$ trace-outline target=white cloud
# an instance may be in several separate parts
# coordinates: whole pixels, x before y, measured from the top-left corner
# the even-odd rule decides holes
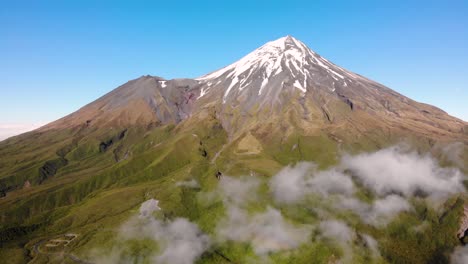
[[[268,253],[297,248],[302,244],[308,242],[313,230],[317,229],[321,232],[317,239],[330,239],[338,243],[344,250],[343,262],[351,261],[355,249],[364,245],[355,243],[360,236],[373,257],[380,258],[377,241],[368,235],[358,233],[342,221],[334,220],[336,213],[350,210],[358,215],[363,222],[381,228],[402,212],[414,210],[408,200],[416,195],[427,194],[429,202],[442,201],[449,195],[465,191],[462,181],[465,177],[459,170],[440,167],[434,158],[394,147],[375,152],[344,157],[338,166],[320,172],[312,162],[301,162],[293,166],[285,167],[268,181],[269,192],[277,203],[283,205],[300,204],[320,214],[321,223],[306,225],[297,225],[288,220],[286,214],[273,207],[275,203],[265,205],[267,210],[260,212],[252,212],[253,205],[259,205],[262,193],[258,191],[265,182],[254,176],[233,177],[225,176],[221,178],[216,189],[211,192],[201,192],[199,198],[208,203],[223,201],[226,215],[217,223],[213,237],[216,243],[232,241],[250,244],[257,256],[266,261]],[[141,205],[139,217],[134,217],[122,227],[120,234],[123,239],[148,238],[158,243],[160,251],[149,257],[157,263],[171,263],[180,264],[193,263],[211,246],[211,239],[200,231],[197,225],[181,218],[170,221],[157,220],[152,214],[160,209],[157,200],[150,199]],[[369,202],[360,201],[355,193],[366,188],[375,198]],[[466,256],[465,249],[459,249],[451,256],[455,263],[464,263]],[[195,180],[176,183],[176,185],[191,187],[199,186]],[[117,246],[110,254],[118,254],[116,259],[113,255],[108,258],[118,260],[122,255]],[[314,198],[313,206],[305,203],[309,195]]]
[[[306,241],[311,233],[310,229],[304,226],[298,227],[288,222],[278,210],[269,206],[265,212],[250,214],[245,207],[248,203],[256,200],[257,196],[257,191],[261,183],[259,179],[254,177],[244,177],[236,178],[225,176],[220,181],[218,187],[220,195],[222,195],[224,204],[227,210],[226,215],[218,224],[216,228],[217,239],[222,242],[227,240],[241,242],[250,243],[257,255],[261,256],[269,252],[273,252],[295,248]]]
[[[160,210],[157,200],[151,199],[141,204],[138,217],[134,217],[121,226],[119,233],[120,242],[113,247],[109,254],[101,254],[93,259],[98,263],[143,263],[145,257],[151,259],[151,262],[166,264],[193,264],[201,255],[205,251],[209,248],[211,243],[209,237],[201,232],[197,225],[183,218],[179,218],[169,221],[162,221],[152,216],[153,212]],[[128,256],[127,251],[124,245],[125,241],[132,240],[150,239],[157,243],[159,250],[152,255],[148,256]]]
[[[258,178],[250,176],[238,177],[234,178],[234,177],[225,176],[221,178],[218,187],[219,191],[225,203],[229,204],[232,203],[238,205],[242,204],[249,201],[256,199],[257,191],[260,185],[260,181]]]
[[[305,187],[309,189],[307,192],[319,193],[323,196],[327,196],[333,194],[348,195],[352,195],[355,190],[354,184],[350,177],[341,172],[336,169],[332,169],[330,170],[318,172],[308,179],[306,178]]]
[[[442,168],[438,166],[437,161],[428,155],[422,156],[415,152],[405,152],[397,147],[392,147],[372,153],[366,153],[353,156],[345,156],[342,161],[342,166],[353,171],[356,177],[360,179],[366,187],[371,189],[380,195],[396,192],[401,193],[408,197],[416,194],[421,191],[430,196],[437,199],[445,197],[450,194],[462,192],[465,190],[462,183],[464,177],[459,170],[453,169]]]
[[[288,203],[292,203],[297,202],[302,199],[305,194],[306,189],[304,188],[305,179],[310,171],[314,168],[314,164],[307,162],[301,162],[293,166],[288,166],[284,168],[273,177],[270,182],[270,188],[276,200],[282,202]]]
[[[335,220],[328,220],[320,222],[319,227],[320,232],[321,230],[321,235],[326,238],[334,240],[336,243],[340,244],[344,251],[343,262],[346,263],[350,263],[353,252],[352,254],[351,246],[356,234],[347,224],[341,221]]]
[[[403,211],[408,211],[412,208],[410,204],[403,198],[397,195],[389,195],[382,199],[378,199],[373,202],[371,213],[371,217],[378,221],[380,218],[389,219],[393,218],[397,214]]]
[[[366,234],[362,234],[362,236],[364,240],[366,245],[370,250],[372,253],[374,258],[376,258],[380,257],[380,253],[378,247],[378,242],[371,236]]]
[[[451,264],[464,264],[468,263],[468,246],[458,246],[452,254],[450,258]]]
[[[337,209],[348,209],[358,214],[364,222],[377,226],[385,225],[392,219],[401,212],[413,210],[411,204],[405,199],[417,195],[427,195],[431,202],[437,202],[444,201],[449,195],[463,192],[465,189],[462,182],[465,177],[458,169],[440,167],[435,159],[427,155],[422,155],[397,147],[392,147],[372,153],[361,154],[354,156],[345,156],[339,165],[325,171],[318,171],[313,163],[303,162],[299,163],[295,166],[288,166],[272,177],[270,181],[270,187],[272,195],[277,202],[290,204],[302,202],[307,195],[319,195],[325,203],[331,202],[332,206]],[[353,179],[360,182],[377,196],[372,203],[365,203],[357,199],[354,194],[357,189]]]
[[[347,243],[351,242],[354,237],[354,233],[349,227],[347,224],[341,221],[335,220],[329,220],[325,221],[322,221],[319,225],[320,230],[322,235],[325,237],[333,239],[341,243]]]
[[[354,186],[352,180],[341,172],[335,169],[317,172],[315,169],[315,165],[309,162],[301,162],[294,166],[289,166],[283,169],[272,178],[270,182],[270,188],[276,201],[286,203],[293,203],[298,202],[304,198],[304,196],[314,193],[319,194],[323,196],[327,196],[331,194],[352,194],[354,191]]]
[[[263,255],[270,252],[292,249],[307,241],[311,231],[308,227],[297,227],[287,222],[279,211],[269,206],[265,212],[254,214],[250,216],[245,210],[235,206],[230,206],[227,213],[227,217],[220,222],[217,227],[217,235],[221,241],[227,240],[250,243],[257,255]]]
[[[340,202],[333,205],[338,209],[347,209],[351,210],[359,215],[364,222],[371,224],[376,226],[385,225],[399,213],[405,211],[410,211],[412,208],[406,199],[397,195],[390,195],[381,199],[377,199],[370,204],[361,201],[353,197],[348,197],[344,196],[338,201]]]
[[[201,233],[197,226],[186,219],[178,218],[173,221],[163,225],[163,229],[154,232],[154,239],[158,240],[163,251],[157,256],[155,257],[156,263],[175,264],[189,264],[194,263],[197,258],[206,250],[209,248],[210,240],[208,236]]]

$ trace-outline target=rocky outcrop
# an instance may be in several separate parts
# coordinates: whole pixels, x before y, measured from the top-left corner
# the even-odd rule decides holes
[[[354,110],[354,103],[347,97],[341,94],[338,94],[339,98],[350,107],[351,110]]]
[[[116,142],[121,140],[124,138],[127,131],[127,129],[124,129],[124,130],[109,139],[106,140],[100,143],[99,148],[100,152],[104,152],[109,148]]]
[[[113,150],[114,158],[115,161],[118,162],[122,161],[126,159],[130,156],[130,154],[129,150],[122,145],[120,145]]]
[[[23,185],[23,189],[27,189],[31,187],[31,184],[29,180],[26,180],[24,184]]]
[[[12,227],[0,230],[0,244],[12,240],[19,238],[17,237],[22,237],[29,234],[33,232],[41,226],[38,224],[32,224],[34,225]]]
[[[0,198],[4,197],[6,196],[8,192],[15,190],[18,187],[16,186],[6,186],[4,187],[0,187]]]
[[[463,214],[460,220],[460,226],[457,233],[457,236],[464,245],[465,243],[465,238],[468,237],[467,230],[468,232],[468,205],[464,205],[464,209]]]
[[[18,189],[19,185],[15,178],[16,178],[16,175],[12,175],[0,179],[0,198],[4,197],[8,194],[7,193],[15,190]]]
[[[46,180],[51,177],[55,175],[59,169],[67,165],[69,161],[62,157],[52,160],[46,161],[43,166],[39,168],[38,177],[38,183],[41,184]]]

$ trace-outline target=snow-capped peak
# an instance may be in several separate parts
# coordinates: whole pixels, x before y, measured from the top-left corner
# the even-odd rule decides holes
[[[344,80],[344,75],[350,75],[352,74],[326,60],[307,47],[304,43],[289,35],[267,43],[242,58],[238,61],[219,70],[197,78],[202,83],[222,84],[226,87],[223,98],[223,103],[234,87],[240,92],[247,87],[255,87],[258,91],[258,95],[261,95],[272,79],[281,76],[292,81],[294,87],[305,93],[313,74],[310,73],[320,68],[323,72],[332,77],[331,81],[337,81]]]
[[[217,71],[211,73],[197,78],[200,81],[209,79],[213,79],[221,76],[228,71],[232,71],[229,75],[229,77],[235,77],[240,75],[252,67],[267,66],[272,70],[277,70],[281,67],[280,63],[281,59],[286,58],[301,61],[307,56],[313,56],[314,52],[309,49],[305,44],[288,35],[273,41],[268,42],[259,48],[250,53],[238,61]]]

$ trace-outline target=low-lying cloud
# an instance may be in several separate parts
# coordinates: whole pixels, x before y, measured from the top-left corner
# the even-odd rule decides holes
[[[178,218],[168,221],[164,221],[154,218],[153,213],[160,210],[157,200],[151,199],[141,204],[138,217],[133,217],[120,228],[119,235],[120,243],[113,248],[110,254],[101,255],[95,258],[96,263],[145,263],[144,258],[149,259],[152,263],[173,264],[190,264],[200,257],[202,253],[210,247],[211,241],[209,237],[201,232],[197,225],[184,218]],[[129,256],[124,245],[126,241],[137,240],[143,240],[148,239],[155,242],[158,247],[158,251],[149,256]]]
[[[434,198],[444,198],[448,195],[465,191],[462,183],[464,176],[459,170],[451,168],[441,168],[435,159],[428,155],[421,155],[416,152],[406,152],[398,147],[392,147],[372,153],[365,153],[354,156],[345,156],[342,161],[342,167],[351,170],[356,177],[368,188],[374,190],[378,195],[383,195],[395,192],[400,193],[407,197],[420,194],[428,195]]]
[[[218,193],[222,198],[225,204],[230,205],[235,205],[240,206],[247,202],[255,200],[257,196],[258,189],[260,185],[260,181],[258,178],[254,177],[245,176],[236,178],[226,176],[221,178],[218,187]]]
[[[311,232],[310,228],[296,226],[287,221],[279,210],[269,207],[263,212],[249,213],[246,207],[249,202],[256,200],[258,189],[260,185],[260,180],[254,177],[245,177],[235,178],[224,176],[217,187],[223,198],[223,202],[226,208],[226,215],[218,224],[216,228],[217,240],[224,241],[228,240],[247,243],[251,244],[256,254],[260,256],[268,253],[295,248],[301,244],[306,242]]]
[[[220,244],[230,241],[250,244],[255,254],[265,260],[269,253],[284,251],[298,248],[303,244],[326,240],[338,244],[344,251],[343,261],[350,261],[355,253],[354,248],[367,248],[366,254],[375,259],[381,258],[377,241],[372,236],[353,230],[351,222],[346,219],[348,212],[359,217],[351,217],[376,228],[382,228],[404,211],[410,213],[415,211],[410,201],[416,197],[424,199],[432,206],[432,201],[442,201],[452,194],[466,191],[462,182],[467,178],[459,170],[450,168],[441,168],[434,158],[397,147],[393,147],[372,153],[365,153],[353,156],[345,155],[337,166],[320,171],[315,164],[308,162],[300,162],[293,166],[287,166],[267,181],[254,176],[231,177],[223,175],[213,191],[199,193],[199,202],[204,203],[222,202],[225,210],[224,216],[219,219],[210,235],[204,234],[196,224],[182,218],[164,221],[153,216],[161,210],[157,200],[151,199],[141,204],[139,214],[128,221],[121,228],[119,236],[123,241],[135,239],[149,239],[158,244],[158,251],[150,257],[155,263],[169,263],[182,264],[193,263],[213,245]],[[294,217],[288,213],[288,208],[297,208],[311,212],[311,221],[306,224],[294,222]],[[452,263],[467,263],[468,250],[461,246],[452,255]],[[178,187],[201,188],[197,181],[191,180],[175,183]],[[116,246],[107,260],[121,260],[123,250]],[[135,263],[141,263],[141,260],[129,259]]]
[[[331,219],[320,222],[319,229],[323,238],[332,240],[336,243],[339,244],[344,251],[343,262],[347,263],[351,262],[352,255],[352,251],[351,247],[352,243],[355,238],[356,234],[346,223],[335,219]]]
[[[389,195],[381,199],[377,199],[371,203],[367,203],[363,202],[356,198],[344,196],[340,197],[339,202],[334,205],[335,208],[339,210],[347,209],[352,211],[359,215],[363,221],[374,226],[385,225],[392,219],[401,212],[406,211],[412,210],[412,207],[407,200],[400,196],[396,195]]]
[[[460,246],[455,249],[455,250],[451,255],[450,260],[451,264],[464,264],[468,263],[468,246]]]
[[[466,191],[462,181],[467,178],[457,169],[440,167],[435,159],[427,155],[421,155],[415,152],[407,152],[397,146],[372,153],[366,153],[353,156],[344,156],[340,164],[325,171],[318,171],[313,163],[301,162],[293,166],[288,166],[271,178],[269,186],[274,199],[279,203],[290,204],[302,202],[310,195],[320,196],[324,199],[330,199],[334,197],[338,202],[333,205],[336,209],[349,209],[360,215],[365,222],[376,225],[386,223],[400,212],[413,210],[407,198],[418,196],[428,198],[432,201],[442,201],[450,195]],[[376,197],[372,203],[364,202],[356,198],[355,194],[360,185],[373,193]]]
[[[301,162],[293,166],[286,167],[272,177],[269,183],[270,191],[274,199],[278,204],[288,206],[296,204],[301,204],[305,206],[311,202],[317,205],[313,210],[324,220],[319,225],[322,237],[338,241],[345,253],[344,260],[348,259],[352,251],[350,248],[355,234],[346,223],[332,218],[335,212],[340,212],[350,211],[360,217],[361,221],[379,228],[386,225],[402,212],[413,212],[413,207],[409,201],[415,197],[426,199],[428,205],[433,206],[440,204],[453,194],[466,192],[463,182],[466,178],[461,171],[455,168],[444,168],[439,165],[437,160],[428,155],[422,155],[397,146],[370,153],[365,153],[353,156],[345,155],[337,166],[324,171],[318,171],[314,163]],[[363,239],[375,258],[379,257],[378,243],[371,236],[364,234],[359,234]],[[464,259],[454,263],[467,263],[465,253],[466,249],[459,249],[454,253],[453,260]],[[455,162],[461,153],[457,152],[449,158]],[[456,144],[450,148],[459,150],[460,145]],[[366,199],[362,197],[363,193],[368,193]]]
[[[248,243],[252,245],[254,252],[258,255],[263,255],[267,253],[296,248],[301,244],[307,241],[311,231],[308,227],[298,227],[286,221],[281,212],[269,206],[265,212],[249,215],[246,211],[236,207],[229,207],[226,219],[221,220],[217,227],[217,232],[218,238],[222,241],[227,240]]]
[[[327,196],[331,194],[346,194],[351,195],[354,191],[354,185],[350,177],[334,168],[327,171],[317,171],[315,164],[308,162],[301,162],[293,166],[288,166],[284,168],[271,179],[270,184],[271,191],[276,201],[282,203],[295,203],[301,201],[306,196],[310,194],[319,194],[323,196]]]
[[[329,220],[325,221],[322,221],[319,225],[319,227],[323,236],[327,238],[336,240],[338,242],[343,243],[347,243],[351,241],[353,239],[354,233],[347,224],[341,221],[335,220]]]

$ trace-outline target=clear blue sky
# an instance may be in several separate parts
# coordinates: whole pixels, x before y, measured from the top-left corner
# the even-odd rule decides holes
[[[289,34],[301,40],[318,53],[337,64],[382,83],[416,100],[435,105],[460,118],[468,121],[468,1],[413,1],[409,0],[393,1],[273,1],[67,1],[25,1],[17,0],[0,2],[0,126],[7,124],[32,124],[51,121],[74,111],[130,79],[149,74],[167,78],[184,77],[196,77],[231,63],[266,42]]]

